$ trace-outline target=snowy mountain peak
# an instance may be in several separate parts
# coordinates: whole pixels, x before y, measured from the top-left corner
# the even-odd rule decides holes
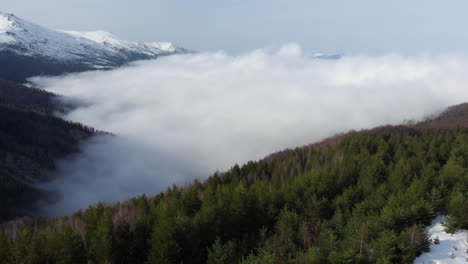
[[[117,44],[123,41],[116,36],[111,33],[106,31],[99,30],[97,31],[84,32],[74,31],[62,31],[64,32],[72,35],[78,37],[82,37],[98,43],[105,44]]]
[[[76,31],[64,31],[64,32],[77,37],[81,37],[101,44],[116,51],[127,51],[139,52],[150,55],[154,53],[166,52],[170,53],[175,52],[182,49],[175,46],[169,42],[143,42],[141,43],[123,40],[111,33],[106,31],[99,30],[99,31],[82,32]]]
[[[149,59],[164,55],[168,55],[187,52],[185,49],[177,47],[170,43],[165,42],[159,43],[142,43],[123,40],[108,32],[104,31],[81,32],[75,31],[63,31],[50,29],[34,24],[10,14],[0,12],[0,53],[16,54],[17,56],[28,57],[41,58],[60,63],[72,63],[76,65],[86,65],[92,68],[100,68],[115,67],[134,60]]]
[[[15,41],[14,34],[15,36],[14,31],[18,31],[25,30],[21,28],[21,27],[19,19],[12,14],[9,14],[0,12],[0,43],[10,42],[14,42]]]

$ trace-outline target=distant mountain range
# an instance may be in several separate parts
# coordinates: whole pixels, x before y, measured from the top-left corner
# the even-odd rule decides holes
[[[49,75],[53,76],[73,72],[101,69],[112,69],[137,60],[154,59],[161,56],[194,52],[188,49],[177,46],[170,42],[136,42],[124,40],[106,31],[93,31],[89,32],[54,30],[29,22],[14,15],[0,11],[0,79],[24,82],[30,77],[42,75]],[[330,55],[319,53],[314,53],[310,57],[319,59],[340,59],[344,54],[334,54]]]
[[[343,54],[335,54],[329,55],[321,53],[316,53],[312,54],[313,59],[314,58],[321,59],[329,59],[333,60],[342,58],[345,55]]]
[[[123,40],[105,31],[86,32],[53,30],[29,22],[10,14],[0,12],[0,78],[23,82],[26,78],[38,75],[57,75],[65,73],[97,69],[111,69],[135,60],[152,59],[162,56],[190,52],[169,42],[145,42],[141,43]]]

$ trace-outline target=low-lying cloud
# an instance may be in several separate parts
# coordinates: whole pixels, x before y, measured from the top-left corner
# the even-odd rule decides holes
[[[323,60],[302,54],[300,46],[289,44],[276,51],[259,49],[239,56],[233,56],[220,52],[170,56],[150,61],[139,62],[113,71],[97,71],[52,78],[33,78],[32,81],[42,88],[85,103],[83,107],[74,110],[63,117],[118,135],[117,137],[103,136],[91,140],[83,145],[83,153],[62,161],[57,172],[64,177],[51,184],[63,193],[63,201],[49,208],[52,214],[65,214],[99,201],[115,201],[144,193],[155,194],[174,183],[183,184],[197,178],[204,178],[217,170],[225,170],[234,164],[260,158],[272,152],[314,142],[336,133],[386,124],[395,124],[410,119],[420,119],[447,106],[466,101],[468,94],[468,60],[460,56],[435,56],[403,57],[396,55],[375,57],[349,56],[336,60]]]

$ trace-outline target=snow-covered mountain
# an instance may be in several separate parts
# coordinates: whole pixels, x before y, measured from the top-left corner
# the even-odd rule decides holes
[[[60,74],[65,72],[86,70],[100,68],[113,68],[134,60],[157,58],[159,56],[188,52],[168,42],[158,42],[140,43],[123,40],[105,31],[85,32],[52,30],[29,22],[10,14],[0,12],[0,78],[7,78],[17,80],[22,80],[33,75],[42,74]],[[22,75],[19,70],[27,71]]]

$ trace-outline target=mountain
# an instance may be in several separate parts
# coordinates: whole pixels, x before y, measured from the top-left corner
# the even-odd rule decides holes
[[[0,81],[0,208],[0,221],[14,217],[34,214],[35,206],[39,200],[53,199],[53,194],[40,189],[36,184],[49,180],[50,176],[49,172],[54,170],[56,160],[79,151],[79,143],[97,133],[93,129],[79,124],[68,122],[53,116],[52,112],[63,111],[62,106],[56,104],[55,99],[56,95],[47,92],[17,84],[9,81]]]
[[[0,80],[0,106],[16,109],[24,111],[29,111],[41,114],[49,115],[56,111],[64,111],[63,107],[55,102],[57,96],[54,94],[43,90],[30,88],[20,84],[10,81]]]
[[[447,215],[447,232],[468,228],[468,128],[459,126],[468,120],[468,103],[450,108],[434,119],[416,125],[387,126],[340,135],[326,141],[276,153],[258,161],[251,161],[241,166],[235,165],[228,171],[214,174],[203,182],[195,181],[182,187],[174,186],[153,197],[142,196],[111,205],[100,203],[69,216],[55,219],[42,219],[22,218],[0,224],[0,263],[233,263],[251,264],[260,263],[364,263],[413,263],[417,256],[430,250],[432,243],[424,229],[439,215]],[[445,245],[438,253],[464,263],[463,254],[467,247],[465,242],[452,249]],[[449,235],[445,234],[439,242],[447,244]],[[459,233],[460,241],[467,238]],[[423,124],[437,124],[427,128]],[[450,125],[436,126],[441,123]]]
[[[454,128],[455,127],[468,127],[468,118],[466,118],[468,115],[468,103],[463,103],[461,104],[452,106],[448,108],[444,111],[438,115],[432,118],[430,118],[423,122],[417,124],[418,127],[428,129]]]
[[[345,54],[333,54],[329,55],[321,53],[315,53],[311,55],[312,58],[321,59],[325,59],[333,60],[340,59],[345,56],[343,55]]]
[[[135,60],[152,59],[161,56],[189,52],[168,42],[147,42],[141,43],[122,40],[108,32],[100,31],[90,32],[62,31],[50,29],[34,24],[10,14],[0,12],[0,78],[22,82],[29,77],[39,75],[58,75],[63,73],[98,69],[107,69],[114,68]]]

